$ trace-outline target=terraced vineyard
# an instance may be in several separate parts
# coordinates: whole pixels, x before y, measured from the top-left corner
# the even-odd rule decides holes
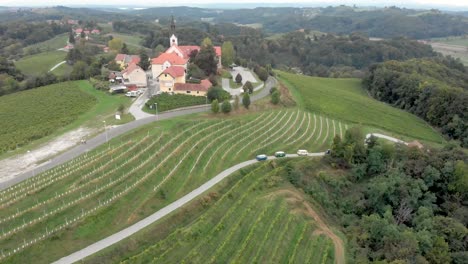
[[[334,134],[344,134],[346,125],[334,120],[302,111],[287,110],[270,112],[229,119],[191,120],[166,121],[146,127],[111,142],[109,146],[104,146],[54,169],[0,192],[0,221],[2,228],[0,239],[1,259],[13,263],[50,262],[86,246],[99,239],[114,233],[154,212],[192,190],[228,167],[251,158],[261,152],[270,154],[279,149],[292,152],[302,147],[311,151],[322,151],[328,148]],[[39,254],[47,247],[48,254]],[[265,208],[265,215],[271,209]]]
[[[318,225],[303,204],[300,195],[290,190],[281,188],[286,185],[286,179],[275,175],[282,174],[284,170],[282,166],[272,170],[268,164],[250,167],[241,175],[232,176],[240,178],[218,192],[212,192],[201,200],[211,204],[207,209],[189,224],[172,231],[162,239],[156,239],[154,244],[143,248],[133,255],[123,260],[122,263],[318,263],[334,263],[334,247],[331,239],[322,233],[322,226]],[[148,234],[165,228],[164,222],[146,231]],[[122,252],[123,248],[119,248],[115,251]]]

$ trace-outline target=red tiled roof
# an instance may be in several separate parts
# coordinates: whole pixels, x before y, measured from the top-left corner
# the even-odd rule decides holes
[[[188,59],[192,51],[195,50],[199,51],[201,47],[192,45],[192,46],[187,45],[185,46],[174,46],[183,54],[184,58]],[[220,57],[221,55],[221,47],[219,46],[215,46],[214,48],[217,56]]]
[[[168,74],[175,78],[178,77],[184,76],[185,72],[185,68],[178,66],[172,66],[164,70],[161,74]]]
[[[177,91],[208,91],[208,88],[201,84],[185,83],[176,83],[174,86],[174,90]]]
[[[126,56],[126,54],[117,54],[115,58],[115,61],[124,61],[124,60]]]
[[[200,84],[204,86],[204,88],[205,86],[207,90],[212,87],[212,83],[207,79],[204,79],[203,81],[202,79]]]
[[[141,60],[141,58],[139,56],[135,55],[131,57],[130,65],[131,63],[138,64]]]
[[[94,29],[90,32],[93,33],[100,33],[100,30],[96,29]]]
[[[187,62],[187,60],[178,56],[177,54],[171,53],[163,53],[156,58],[152,59],[152,64],[163,64],[167,61],[173,65],[185,65]]]
[[[122,70],[122,75],[123,73],[130,74],[134,71],[139,69],[143,71],[137,64],[131,63],[123,72]]]
[[[82,28],[78,28],[76,29],[75,30],[76,33],[80,33],[84,30]]]

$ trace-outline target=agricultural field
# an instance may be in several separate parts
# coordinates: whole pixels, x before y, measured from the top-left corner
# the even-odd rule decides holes
[[[447,44],[452,45],[463,46],[468,47],[468,36],[453,36],[451,37],[439,38],[435,38],[431,39],[431,42],[434,42]]]
[[[57,36],[49,40],[31,45],[27,46],[23,48],[24,52],[24,53],[28,54],[28,51],[31,50],[43,52],[52,51],[65,47],[67,43],[68,37],[68,33],[64,33],[64,34],[57,35]]]
[[[335,255],[334,245],[330,237],[337,243],[343,244],[341,240],[328,233],[329,228],[322,220],[316,221],[315,218],[320,218],[305,200],[304,196],[294,189],[287,181],[286,160],[273,161],[273,166],[268,163],[253,165],[231,176],[222,187],[215,188],[167,219],[155,224],[132,238],[133,251],[128,247],[129,241],[124,241],[88,259],[85,263],[114,263],[119,261],[123,263],[290,263],[334,263]]]
[[[16,67],[23,73],[27,75],[37,76],[45,73],[49,71],[52,67],[61,62],[65,60],[66,52],[62,51],[52,51],[50,52],[45,52],[25,57],[15,62]]]
[[[405,111],[395,108],[371,98],[361,86],[361,80],[355,79],[338,79],[314,77],[292,74],[284,72],[278,72],[278,77],[283,83],[289,87],[299,106],[312,112],[326,115],[341,120],[345,120],[354,123],[378,128],[395,133],[396,136],[400,135],[422,140],[439,143],[443,142],[443,138],[421,119]]]
[[[130,35],[121,33],[117,33],[113,32],[108,34],[111,35],[115,38],[119,38],[128,45],[131,46],[139,48],[142,47],[141,43],[142,37],[141,37],[137,35]]]
[[[431,42],[430,44],[433,49],[438,52],[442,53],[442,54],[447,56],[451,56],[455,58],[459,58],[462,63],[466,66],[468,65],[468,46],[456,45],[444,43],[436,42]]]
[[[299,148],[307,149],[311,152],[323,151],[329,148],[334,134],[343,134],[348,125],[317,114],[292,109],[236,116],[228,119],[224,118],[191,116],[163,121],[143,127],[62,165],[0,192],[0,221],[3,229],[0,237],[1,261],[15,263],[49,263],[116,232],[151,214],[191,191],[227,168],[242,161],[253,159],[255,154],[264,153],[270,154],[278,150],[294,152]],[[300,224],[300,229],[291,225],[295,233],[286,238],[302,243],[312,242],[301,237],[301,234],[307,234],[314,229],[303,216],[292,215],[290,222]],[[293,247],[286,252],[273,257],[280,259],[288,258],[294,251]],[[275,214],[275,208],[262,207],[264,214]],[[279,200],[271,198],[281,209],[288,206]],[[246,217],[258,219],[257,212],[250,212]],[[252,204],[259,204],[262,198],[258,197]],[[48,254],[41,254],[46,247]],[[322,252],[329,252],[325,246]],[[301,255],[296,258],[307,258]]]
[[[183,94],[176,94],[172,95],[168,93],[161,93],[161,94],[153,97],[146,103],[143,110],[154,115],[156,110],[153,104],[157,103],[158,112],[162,112],[174,109],[191,106],[207,104],[207,100],[205,96],[195,96]]]
[[[81,115],[92,108],[96,103],[96,99],[91,95],[78,89],[79,82],[66,82],[20,92],[0,97],[0,122],[2,125],[0,128],[0,153],[28,143],[34,140],[44,137],[65,126],[73,122]]]

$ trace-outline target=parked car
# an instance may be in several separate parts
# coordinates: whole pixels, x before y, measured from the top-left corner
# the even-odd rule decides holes
[[[279,158],[282,157],[286,157],[286,153],[282,151],[279,151],[275,152],[275,157]]]
[[[308,151],[306,150],[298,150],[297,153],[299,156],[307,156],[308,155]]]
[[[261,155],[257,155],[256,158],[258,161],[262,161],[267,160],[268,157],[266,155],[262,154],[259,154]]]
[[[126,96],[129,97],[137,97],[139,95],[138,91],[130,91],[126,93]]]

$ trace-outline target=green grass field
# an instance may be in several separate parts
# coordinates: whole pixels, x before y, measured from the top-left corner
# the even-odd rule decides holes
[[[25,52],[27,53],[27,50],[34,49],[34,50],[38,49],[42,52],[50,51],[54,51],[60,48],[62,48],[66,46],[68,38],[68,33],[64,33],[57,36],[49,40],[35,44],[24,47]]]
[[[115,38],[119,38],[128,45],[130,46],[137,47],[142,47],[141,43],[142,37],[141,37],[137,35],[131,35],[120,33],[116,33],[114,32],[109,34]]]
[[[345,120],[357,124],[384,129],[397,135],[402,135],[410,138],[439,143],[443,142],[443,138],[421,119],[413,115],[402,110],[397,109],[378,101],[368,96],[366,92],[361,86],[361,80],[357,79],[338,79],[314,77],[293,74],[282,72],[278,72],[280,80],[289,87],[299,106],[312,112],[321,114],[341,120]]]
[[[0,122],[2,125],[0,128],[0,153],[13,149],[19,146],[25,145],[32,141],[46,136],[76,120],[80,115],[91,109],[96,102],[96,98],[80,90],[78,81],[56,84],[0,97]]]
[[[27,75],[33,75],[35,76],[43,74],[47,72],[54,66],[62,61],[64,61],[66,56],[66,52],[60,51],[52,51],[50,52],[45,52],[23,58],[15,62],[16,67],[20,70]]]
[[[431,39],[431,41],[443,43],[451,45],[455,45],[464,46],[468,48],[468,36],[462,37],[464,36],[453,36],[451,37],[439,38],[435,38]]]
[[[49,263],[116,232],[154,212],[199,186],[226,168],[245,160],[252,159],[259,153],[271,154],[278,150],[294,152],[301,147],[316,152],[328,149],[334,134],[344,134],[347,125],[320,115],[297,110],[282,110],[236,116],[232,118],[207,116],[191,116],[154,123],[111,141],[109,146],[102,146],[70,162],[0,192],[0,220],[4,233],[0,237],[0,247],[7,258],[1,260],[11,263]],[[277,259],[285,259],[295,250],[291,248],[279,255]],[[303,225],[306,221],[299,217],[290,221]],[[296,234],[288,238],[299,242],[300,232]],[[275,213],[264,207],[266,213]],[[48,254],[41,254],[46,247]],[[247,217],[258,217],[254,214]],[[306,226],[306,230],[313,230]]]
[[[100,130],[103,129],[102,121],[106,121],[110,125],[115,125],[120,124],[124,121],[132,121],[133,117],[125,115],[122,121],[115,120],[113,116],[120,104],[122,104],[128,109],[131,103],[130,99],[122,95],[109,95],[108,93],[94,89],[88,81],[78,81],[74,82],[66,82],[38,88],[6,96],[0,97],[0,107],[2,111],[0,114],[3,118],[10,118],[9,112],[15,113],[11,116],[23,115],[27,113],[32,117],[27,116],[14,122],[24,122],[33,117],[37,119],[37,109],[41,109],[41,113],[46,112],[61,111],[61,114],[68,116],[71,109],[67,107],[86,102],[69,101],[72,97],[60,96],[68,93],[61,93],[61,89],[73,87],[73,94],[78,94],[82,95],[86,98],[91,98],[95,102],[79,115],[74,115],[72,120],[65,125],[55,126],[47,134],[40,137],[36,136],[28,140],[24,140],[24,144],[27,144],[27,149],[32,149],[58,136],[78,127],[83,126]],[[16,148],[20,141],[18,136],[15,131],[15,136],[9,138],[8,145],[11,149]],[[25,148],[18,148],[18,149],[1,154],[0,158],[18,154],[25,152]],[[53,103],[38,105],[39,103],[53,98],[55,95],[60,97],[57,104]],[[26,111],[17,111],[19,106]],[[53,91],[49,96],[49,90]],[[25,122],[23,126],[29,126]],[[6,119],[1,120],[6,122]]]
[[[86,260],[86,263],[114,263],[118,262],[131,263],[262,263],[334,263],[334,247],[331,240],[323,234],[319,234],[321,227],[314,220],[300,201],[304,198],[287,181],[285,175],[285,160],[274,161],[274,167],[267,163],[250,166],[235,174],[201,197],[162,221],[156,223],[131,238],[132,242],[126,240]],[[130,243],[134,249],[128,248]]]

